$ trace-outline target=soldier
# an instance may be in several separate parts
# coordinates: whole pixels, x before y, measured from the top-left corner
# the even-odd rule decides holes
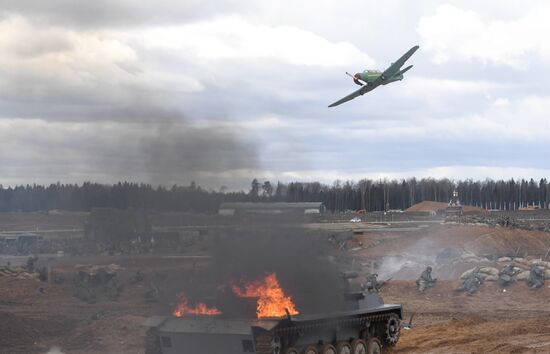
[[[463,282],[460,287],[455,290],[460,291],[467,291],[468,295],[472,295],[478,290],[482,283],[483,283],[484,279],[479,273],[479,270],[476,266],[476,268]]]
[[[74,276],[73,281],[74,287],[73,296],[77,298],[90,304],[96,303],[96,296],[94,290],[90,286],[90,277],[88,273],[80,271]]]
[[[499,273],[498,278],[498,282],[501,286],[505,287],[509,285],[515,280],[515,276],[517,273],[514,269],[514,263],[510,263],[500,270]]]
[[[130,278],[130,282],[133,284],[141,282],[144,278],[144,277],[140,270],[137,270],[135,274]]]
[[[374,273],[367,276],[366,279],[363,289],[370,293],[376,292],[377,293],[379,292],[381,287],[387,282],[383,281],[378,281],[377,276],[379,275],[375,273]]]
[[[428,288],[434,287],[437,280],[438,279],[433,279],[431,275],[432,270],[431,266],[427,266],[427,268],[421,273],[420,278],[416,280],[417,290],[419,293],[423,292]]]
[[[542,269],[538,267],[535,265],[531,265],[530,271],[529,278],[527,283],[529,287],[534,288],[539,288],[543,286],[544,285],[544,281],[545,275]]]
[[[43,266],[38,270],[39,276],[39,280],[43,282],[49,281],[48,280],[48,271],[47,267]]]
[[[59,273],[54,273],[54,279],[53,277],[54,283],[59,284],[63,284],[65,280],[65,278],[63,274]]]
[[[119,295],[122,291],[122,287],[118,282],[116,275],[109,279],[109,280],[106,285],[106,289],[107,295],[110,300],[114,301],[118,300]]]
[[[28,272],[34,272],[35,270],[35,264],[38,259],[38,257],[36,256],[29,256],[27,260],[26,265],[25,267]]]
[[[148,291],[146,292],[145,297],[147,302],[160,302],[160,289],[157,285],[157,283],[155,279],[151,279],[150,283],[150,287]]]
[[[92,304],[96,302],[96,297],[95,292],[91,289],[87,287],[83,286],[74,289],[73,295],[77,298],[90,304]]]

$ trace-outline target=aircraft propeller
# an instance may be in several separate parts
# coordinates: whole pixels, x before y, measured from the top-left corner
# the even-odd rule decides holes
[[[356,83],[357,83],[362,86],[366,84],[365,82],[357,78],[353,75],[347,72],[346,73],[347,75],[351,77],[354,81]]]

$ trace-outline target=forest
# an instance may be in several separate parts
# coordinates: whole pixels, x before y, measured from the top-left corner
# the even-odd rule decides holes
[[[139,183],[121,182],[111,185],[87,182],[80,185],[72,184],[31,185],[10,187],[0,187],[0,211],[45,211],[57,209],[75,211],[88,211],[93,208],[106,207],[122,209],[135,208],[162,211],[178,211],[202,213],[216,213],[221,202],[305,202],[322,201],[330,212],[340,212],[350,210],[382,211],[392,209],[404,210],[420,201],[431,201],[448,202],[456,189],[462,204],[476,206],[487,209],[513,210],[533,205],[542,208],[548,208],[550,200],[550,185],[546,179],[536,180],[500,180],[496,181],[489,179],[482,181],[467,180],[455,181],[444,179],[425,178],[421,179],[410,178],[399,180],[384,180],[336,181],[330,185],[314,182],[304,182],[274,183],[253,179],[248,190],[236,191],[228,191],[223,188],[218,191],[202,188],[193,182],[188,186],[179,186],[175,185],[170,188]]]

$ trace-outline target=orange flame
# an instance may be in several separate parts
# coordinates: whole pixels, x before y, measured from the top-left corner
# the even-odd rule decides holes
[[[267,275],[264,279],[258,280],[251,283],[245,284],[241,287],[234,284],[232,286],[232,290],[237,296],[244,297],[257,297],[257,319],[269,317],[282,317],[286,315],[285,308],[291,315],[295,315],[299,313],[296,309],[291,297],[285,294],[279,283],[275,273],[272,273]]]
[[[180,300],[173,312],[173,315],[177,317],[181,317],[187,314],[196,315],[218,315],[222,313],[221,311],[216,308],[209,308],[206,304],[202,303],[198,303],[195,307],[190,307],[188,304],[188,300],[185,294],[180,294]]]

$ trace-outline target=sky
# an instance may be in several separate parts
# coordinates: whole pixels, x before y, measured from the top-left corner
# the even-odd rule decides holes
[[[192,181],[215,190],[225,185],[231,189],[248,188],[252,179],[276,181],[322,181],[423,177],[459,179],[550,178],[550,43],[545,36],[550,32],[550,4],[546,1],[427,1],[386,0],[303,1],[167,0],[147,1],[0,0],[0,181],[2,185],[128,181],[167,185],[188,185]],[[414,65],[402,81],[385,86],[333,109],[326,106],[358,88],[346,74],[369,69],[383,70],[415,44],[421,47],[407,63]]]

